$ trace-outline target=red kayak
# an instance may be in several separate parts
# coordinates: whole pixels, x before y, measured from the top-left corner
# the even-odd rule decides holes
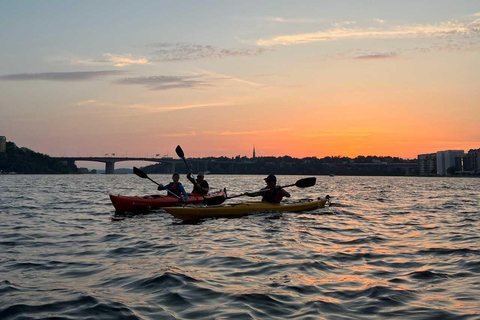
[[[180,203],[179,199],[173,196],[169,195],[153,195],[140,197],[122,196],[118,195],[118,196],[110,194],[110,198],[117,212],[129,211],[132,212],[144,211],[148,211],[153,208],[170,207]],[[189,194],[189,199],[184,203],[191,204],[196,204],[201,203],[205,200],[201,194]],[[221,196],[226,197],[226,190],[224,190],[212,193],[205,195],[205,199],[206,198]]]

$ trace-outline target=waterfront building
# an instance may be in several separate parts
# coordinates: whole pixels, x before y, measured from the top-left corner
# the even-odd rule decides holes
[[[439,151],[436,153],[437,163],[437,175],[447,175],[449,168],[453,167],[456,169],[453,171],[463,171],[463,167],[461,159],[457,160],[456,158],[462,158],[466,155],[463,150],[447,150],[443,151]]]
[[[436,175],[437,173],[437,155],[436,153],[433,153],[429,154],[422,154],[418,155],[419,174],[422,176],[427,176]]]
[[[0,152],[5,152],[6,150],[6,137],[4,136],[0,136]]]
[[[473,173],[480,173],[480,149],[470,149],[464,158],[464,170]]]

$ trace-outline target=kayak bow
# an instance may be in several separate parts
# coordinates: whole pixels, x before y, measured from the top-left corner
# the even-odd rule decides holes
[[[155,208],[170,207],[181,203],[179,199],[176,197],[168,195],[153,195],[140,197],[115,195],[110,194],[111,201],[117,212],[123,212],[127,211],[131,212],[148,211]],[[204,199],[201,194],[191,194],[185,203],[190,204],[196,204],[203,203]],[[226,192],[223,190],[206,195],[205,198],[220,196],[226,197]]]

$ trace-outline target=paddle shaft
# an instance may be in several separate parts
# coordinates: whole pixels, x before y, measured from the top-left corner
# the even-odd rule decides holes
[[[145,178],[151,181],[159,186],[161,185],[157,182],[151,179],[146,173],[135,167],[134,168],[134,173],[138,176],[142,178]],[[171,191],[169,189],[165,188],[166,191],[177,198],[180,199],[180,197]]]
[[[232,196],[226,197],[225,200],[228,199],[230,199],[246,195],[245,193],[241,194],[240,194]],[[284,188],[294,186],[297,184],[291,184],[289,185],[283,186],[279,186],[279,188]],[[262,189],[258,191],[254,192],[254,193],[261,192],[265,192],[271,190],[267,188],[266,189]]]
[[[183,150],[182,149],[179,144],[176,149],[176,152],[179,157],[183,160],[189,172],[191,172],[191,170],[187,162],[186,161]],[[199,184],[199,190],[205,202],[206,199],[201,186]],[[193,183],[194,187],[196,183],[194,181]],[[194,177],[193,180],[195,181]]]

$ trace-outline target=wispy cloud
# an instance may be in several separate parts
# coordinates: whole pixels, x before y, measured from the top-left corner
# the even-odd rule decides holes
[[[232,81],[253,87],[259,87],[257,88],[265,87],[266,85],[246,80],[233,76],[221,74],[204,70],[200,70],[192,75],[186,76],[168,76],[162,75],[160,76],[132,77],[115,80],[114,83],[126,85],[141,85],[145,87],[149,90],[162,90],[177,89],[181,88],[186,89],[201,89],[211,87]]]
[[[329,30],[312,33],[308,33],[278,36],[270,39],[261,39],[256,42],[260,46],[291,45],[324,41],[333,41],[347,39],[363,39],[386,38],[432,37],[451,35],[459,35],[476,34],[480,32],[480,22],[474,21],[472,22],[447,22],[436,24],[419,24],[415,25],[399,26],[388,29],[370,28],[334,28]]]
[[[76,105],[81,106],[91,105],[95,105],[99,103],[98,101],[94,100],[83,100],[85,101],[80,101],[76,103]]]
[[[200,73],[204,75],[208,75],[217,80],[225,80],[232,81],[244,84],[246,84],[253,87],[266,87],[266,85],[259,83],[246,80],[234,76],[222,74],[205,70],[200,70]]]
[[[84,59],[74,58],[71,60],[73,65],[111,65],[117,67],[123,67],[133,65],[144,65],[151,64],[146,57],[138,57],[131,54],[127,54],[121,55],[109,53],[102,53],[103,59]]]
[[[302,137],[310,138],[321,137],[331,137],[336,136],[355,137],[362,137],[371,136],[371,133],[320,133],[316,134],[312,134],[302,135]]]
[[[241,57],[258,56],[269,50],[265,48],[239,49],[224,49],[209,45],[203,45],[188,43],[154,43],[147,46],[154,49],[151,55],[153,61],[178,61],[195,60],[207,58],[215,58],[217,59],[231,57]]]
[[[109,61],[114,65],[112,66],[122,67],[132,65],[144,65],[149,64],[148,60],[144,57],[134,57],[134,56],[130,54],[124,55],[117,55],[109,53],[106,53],[102,55]]]
[[[175,106],[158,106],[144,105],[136,104],[123,106],[119,106],[125,108],[141,110],[145,112],[154,113],[158,113],[176,111],[194,109],[208,108],[233,106],[235,104],[228,102],[219,102],[215,103],[210,103],[194,104]]]
[[[179,133],[165,134],[161,134],[158,136],[169,137],[184,137],[195,136],[197,135],[195,131],[193,131],[189,133]]]
[[[374,18],[373,20],[378,23],[382,24],[386,22],[386,21],[382,19]]]
[[[157,76],[139,77],[135,77],[120,79],[114,82],[118,84],[131,85],[141,85],[145,86],[149,90],[165,90],[179,88],[201,88],[211,86],[210,82],[207,80],[195,80],[202,77],[202,75],[197,75],[193,76]]]
[[[117,104],[103,101],[93,100],[85,100],[74,103],[74,105],[79,106],[87,106],[93,108],[113,108],[127,110],[136,110],[145,113],[157,113],[177,111],[185,110],[206,108],[225,107],[234,106],[234,103],[225,101],[221,102],[204,103],[172,106],[144,105],[146,104]]]
[[[340,21],[342,22],[338,22],[334,23],[334,26],[337,28],[343,27],[345,26],[352,25],[356,24],[356,21]]]
[[[354,128],[348,128],[341,131],[332,130],[323,132],[317,132],[306,134],[302,134],[301,137],[309,138],[330,137],[365,137],[370,136],[375,133],[381,133],[385,130],[378,129],[372,128],[374,129]]]
[[[204,134],[217,135],[225,136],[242,135],[256,135],[269,133],[284,132],[293,130],[290,128],[278,128],[280,129],[266,130],[260,130],[240,131],[227,131],[219,132],[205,131]]]
[[[109,70],[104,71],[95,71],[73,72],[55,72],[33,73],[11,74],[0,76],[0,80],[13,81],[67,81],[83,81],[92,80],[109,76],[120,75],[125,73],[125,71]]]
[[[175,111],[179,110],[194,109],[205,108],[220,107],[233,106],[233,104],[231,103],[226,102],[223,102],[219,103],[214,103],[198,104],[186,105],[178,106],[164,107],[158,108],[155,110],[162,112]]]
[[[321,22],[324,20],[318,19],[313,19],[297,18],[293,18],[273,17],[263,17],[265,18],[260,18],[264,21],[278,23],[297,24],[317,23]]]
[[[390,52],[392,53],[376,53],[364,55],[362,55],[354,57],[354,59],[363,60],[374,60],[393,59],[398,58],[398,54],[394,52]]]

